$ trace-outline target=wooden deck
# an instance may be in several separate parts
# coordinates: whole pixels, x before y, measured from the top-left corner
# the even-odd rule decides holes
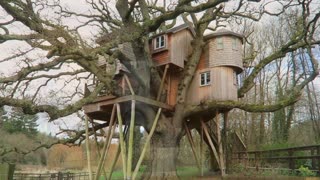
[[[118,97],[114,96],[103,96],[99,97],[93,102],[84,106],[83,105],[83,109],[88,116],[93,119],[100,120],[108,121],[110,117],[112,110],[114,104],[121,103],[119,104],[129,102],[133,100],[140,102],[156,107],[160,107],[165,111],[173,111],[174,107],[164,103],[151,99],[136,95],[129,95],[127,96]]]

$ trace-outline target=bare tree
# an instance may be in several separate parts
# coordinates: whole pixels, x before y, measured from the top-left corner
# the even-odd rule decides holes
[[[9,18],[2,19],[0,25],[0,41],[3,46],[12,42],[18,42],[24,45],[24,49],[16,47],[15,53],[0,60],[1,69],[10,62],[18,64],[12,68],[12,73],[4,73],[0,79],[1,94],[0,99],[0,106],[7,105],[21,107],[25,113],[32,114],[45,111],[50,117],[50,121],[75,113],[84,105],[93,101],[103,89],[108,92],[113,92],[113,73],[99,67],[98,62],[98,56],[106,56],[106,63],[113,67],[117,58],[132,74],[139,86],[136,92],[140,96],[155,98],[160,85],[162,72],[157,70],[153,63],[149,49],[149,37],[158,30],[171,28],[179,18],[191,24],[195,31],[195,35],[192,44],[193,50],[181,74],[183,77],[179,84],[175,108],[173,115],[162,114],[151,144],[152,159],[149,165],[151,172],[147,177],[167,178],[176,176],[175,169],[179,143],[185,133],[183,129],[186,119],[196,119],[200,117],[207,120],[213,118],[218,110],[230,110],[234,108],[238,108],[248,112],[272,112],[293,104],[299,100],[302,89],[318,75],[318,63],[313,53],[313,47],[319,44],[320,40],[314,35],[318,31],[320,12],[314,11],[319,4],[310,0],[288,1],[276,0],[257,3],[242,0],[228,2],[221,0],[192,1],[188,0],[171,1],[171,3],[163,5],[157,1],[135,0],[131,1],[125,0],[112,1],[86,0],[87,11],[71,11],[61,2],[57,0],[38,1],[34,0],[2,0],[0,3],[2,14]],[[292,33],[277,46],[269,50],[261,60],[253,64],[256,54],[252,54],[251,65],[243,82],[243,86],[239,89],[238,93],[241,98],[256,85],[256,79],[263,70],[270,64],[300,49],[304,49],[311,68],[307,76],[285,92],[286,96],[270,103],[250,103],[246,101],[223,101],[207,100],[198,105],[191,105],[187,103],[187,93],[193,78],[205,44],[204,32],[208,30],[215,30],[221,26],[226,26],[228,21],[232,19],[236,21],[245,19],[249,22],[256,23],[264,23],[271,16],[279,16],[291,9],[298,9],[298,18],[292,24]],[[152,107],[141,106],[137,105],[136,110],[143,114],[145,130],[149,131],[156,112]],[[95,75],[98,84],[92,92],[84,96],[81,86],[86,78]],[[80,32],[86,27],[97,30],[91,37],[101,37],[98,45],[93,41],[88,41]],[[134,59],[119,50],[119,44],[129,43],[133,48]],[[83,138],[84,130],[76,132],[70,143]],[[77,19],[82,23],[74,24],[63,22],[69,18]],[[109,125],[106,123],[95,126],[94,130],[98,130]],[[61,88],[52,88],[56,82]],[[269,10],[273,6],[278,10]],[[15,28],[19,26],[20,32]],[[59,101],[53,101],[59,97]],[[35,57],[34,53],[40,56]]]

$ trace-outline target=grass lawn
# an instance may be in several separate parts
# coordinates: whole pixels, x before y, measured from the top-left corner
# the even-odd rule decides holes
[[[194,167],[191,167],[188,166],[184,167],[177,167],[177,173],[179,177],[189,177],[198,176],[199,174],[198,168]],[[116,170],[118,171],[114,171],[112,175],[112,179],[123,179],[123,174],[122,170]],[[138,180],[141,175],[142,175],[146,168],[145,166],[141,166],[138,173],[137,178]],[[104,180],[105,179],[104,176],[100,176],[100,180]]]

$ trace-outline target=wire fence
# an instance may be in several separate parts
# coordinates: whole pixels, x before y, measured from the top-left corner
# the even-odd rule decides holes
[[[72,173],[68,172],[60,172],[56,173],[43,173],[39,174],[31,173],[15,173],[13,176],[13,180],[89,180],[89,173],[85,172]],[[3,179],[0,173],[0,180],[2,180]],[[93,175],[95,175],[94,173]]]

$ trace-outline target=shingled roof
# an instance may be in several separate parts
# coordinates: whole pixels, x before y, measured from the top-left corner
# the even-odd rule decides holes
[[[175,33],[181,31],[185,29],[187,29],[191,32],[194,37],[195,35],[195,31],[193,27],[191,27],[193,26],[187,23],[185,23],[167,30],[156,34],[151,37],[151,39],[154,37],[164,34],[166,34]]]
[[[209,34],[204,37],[205,39],[206,40],[217,37],[222,36],[233,36],[237,37],[243,41],[244,36],[242,34],[236,33],[232,31],[225,29],[221,29],[213,33]]]

